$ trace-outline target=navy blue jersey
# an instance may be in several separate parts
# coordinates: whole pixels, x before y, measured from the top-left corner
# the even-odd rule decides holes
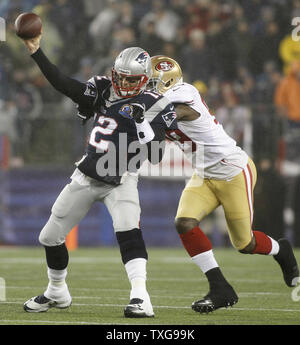
[[[135,122],[129,115],[130,103],[139,103],[145,105],[145,117],[152,127],[158,126],[164,129],[165,131],[177,128],[174,106],[163,96],[157,93],[150,91],[145,91],[135,97],[123,99],[115,97],[110,78],[97,76],[88,81],[84,95],[92,101],[93,110],[95,114],[94,118],[93,127],[90,134],[86,154],[78,164],[79,170],[89,177],[112,184],[119,184],[122,176],[126,171],[136,172],[139,168],[141,164],[147,157],[144,145],[139,144]],[[139,153],[139,159],[134,160]],[[135,161],[137,164],[130,164]]]
[[[55,65],[51,63],[40,48],[35,53],[31,55],[48,81],[55,89],[71,99],[89,114],[94,114],[94,121],[85,156],[77,165],[84,174],[95,179],[116,185],[120,183],[122,175],[127,171],[133,172],[137,170],[143,161],[148,158],[153,162],[158,161],[150,152],[145,154],[144,148],[149,145],[140,145],[141,156],[138,146],[133,144],[139,143],[135,122],[129,115],[130,103],[139,103],[145,105],[145,117],[149,122],[155,134],[155,141],[164,140],[166,130],[176,130],[176,117],[173,105],[164,97],[154,92],[146,91],[132,98],[121,99],[116,97],[110,78],[95,76],[87,82],[78,81],[63,74]],[[136,164],[131,164],[138,154],[139,158]]]

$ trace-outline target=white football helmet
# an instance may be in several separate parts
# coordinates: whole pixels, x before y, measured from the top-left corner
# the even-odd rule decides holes
[[[138,95],[141,91],[145,89],[148,82],[151,77],[152,73],[151,59],[148,53],[144,49],[137,47],[131,47],[123,50],[117,57],[115,61],[114,65],[112,69],[112,83],[115,91],[118,96],[123,98],[127,98],[132,97]]]

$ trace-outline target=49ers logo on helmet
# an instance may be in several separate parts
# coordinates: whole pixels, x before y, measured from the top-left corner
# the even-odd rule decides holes
[[[172,62],[168,61],[164,61],[160,62],[155,66],[156,70],[166,72],[166,71],[170,71],[174,66]]]

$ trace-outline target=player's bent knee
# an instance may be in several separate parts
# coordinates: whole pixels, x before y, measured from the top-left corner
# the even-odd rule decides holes
[[[244,248],[237,250],[241,253],[246,254],[252,254],[255,248],[256,244],[255,238],[253,237],[248,245],[247,244]]]
[[[50,247],[60,245],[65,242],[65,235],[58,223],[54,218],[56,217],[52,215],[42,230],[39,235],[39,242],[44,246],[48,246]]]
[[[55,237],[52,235],[42,231],[39,236],[39,243],[44,246],[48,246],[50,247],[60,245],[65,242],[63,241],[65,240],[60,240]]]
[[[47,235],[41,231],[41,232],[38,239],[40,244],[44,246],[49,246],[49,241]]]
[[[193,218],[188,218],[180,217],[175,219],[175,226],[178,233],[181,234],[185,233],[191,230],[199,225],[199,221],[198,220]]]

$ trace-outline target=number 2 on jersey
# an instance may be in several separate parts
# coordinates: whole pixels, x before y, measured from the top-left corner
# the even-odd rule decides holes
[[[97,134],[99,133],[105,135],[112,135],[115,130],[118,126],[117,122],[112,118],[107,117],[103,116],[100,116],[98,120],[98,125],[94,127],[90,135],[90,138],[89,143],[93,146],[97,148],[95,149],[102,151],[106,151],[108,150],[109,140],[99,139],[97,139]]]

